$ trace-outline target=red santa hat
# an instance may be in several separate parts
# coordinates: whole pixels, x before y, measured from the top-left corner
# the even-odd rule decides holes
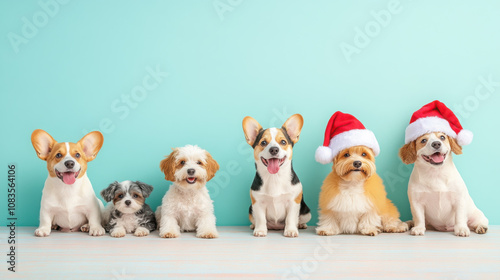
[[[354,116],[337,111],[331,117],[326,128],[323,146],[318,147],[315,154],[315,158],[319,163],[326,164],[332,162],[335,156],[342,150],[355,146],[366,146],[372,149],[375,155],[379,155],[380,149],[377,140],[373,132],[366,129],[362,123],[354,117]]]
[[[453,138],[455,138],[460,146],[468,145],[472,142],[473,136],[472,132],[463,128],[455,114],[441,102],[436,100],[425,105],[420,109],[413,113],[409,124],[405,132],[405,145],[425,134],[433,132],[442,132]]]

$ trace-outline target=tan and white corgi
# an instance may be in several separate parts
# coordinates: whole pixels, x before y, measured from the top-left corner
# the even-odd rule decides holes
[[[106,232],[101,224],[101,212],[103,208],[103,204],[96,196],[86,172],[88,162],[94,160],[103,143],[103,135],[97,131],[91,132],[76,143],[64,142],[58,143],[45,131],[38,129],[32,133],[31,139],[38,157],[47,162],[47,167],[49,174],[43,189],[40,212],[40,225],[35,231],[35,235],[41,237],[50,235],[52,229],[59,228],[63,231],[76,231],[80,230],[86,232],[93,236],[101,236]]]

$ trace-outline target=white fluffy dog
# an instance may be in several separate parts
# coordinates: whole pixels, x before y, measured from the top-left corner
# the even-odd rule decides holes
[[[209,153],[197,146],[187,145],[187,146],[173,149],[173,152],[160,162],[160,168],[165,175],[165,179],[174,182],[166,193],[162,200],[162,205],[158,207],[155,214],[159,227],[159,235],[163,238],[174,238],[179,237],[181,231],[196,231],[196,236],[202,238],[214,238],[218,237],[214,212],[213,204],[206,187],[206,183],[213,178],[219,166]]]

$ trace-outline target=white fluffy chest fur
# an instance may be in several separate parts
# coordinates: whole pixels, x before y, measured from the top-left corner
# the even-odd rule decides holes
[[[212,201],[209,196],[208,191],[205,187],[198,189],[184,189],[180,186],[173,184],[165,195],[162,201],[162,208],[165,207],[162,211],[166,211],[165,213],[170,216],[175,217],[182,231],[195,231],[198,219],[206,213],[213,214],[213,206]]]
[[[53,215],[53,223],[65,229],[76,229],[88,222],[86,215],[93,209],[97,207],[102,209],[102,203],[96,198],[89,179],[86,174],[81,178],[77,179],[73,185],[65,185],[59,178],[47,177],[43,191],[41,205],[42,211],[46,211],[52,215]]]
[[[127,234],[128,233],[133,233],[139,225],[139,219],[135,213],[126,214],[122,213],[121,217],[118,219],[116,219],[116,225],[113,227],[121,227],[125,228]]]
[[[364,214],[373,210],[373,205],[369,199],[365,195],[363,182],[355,185],[349,184],[339,185],[340,191],[328,205],[328,209],[334,212],[341,232],[346,233],[357,233],[360,217]]]
[[[340,185],[340,191],[328,205],[328,209],[332,210],[332,211],[341,213],[345,213],[349,215],[361,215],[371,210],[373,206],[369,199],[365,196],[363,183],[355,185]]]
[[[294,200],[302,191],[302,185],[300,182],[294,185],[291,182],[291,170],[289,166],[287,170],[280,170],[281,173],[272,175],[267,172],[267,170],[263,170],[259,173],[263,181],[263,184],[258,191],[252,191],[252,195],[255,200],[266,206],[266,216],[268,223],[268,228],[281,228],[287,214],[286,209],[288,209],[290,203],[295,203]]]
[[[257,202],[265,205],[266,213],[266,218],[268,222],[268,228],[273,229],[280,229],[283,227],[284,221],[286,217],[288,208],[291,203],[295,203],[294,199],[299,195],[301,188],[296,185],[298,191],[294,191],[291,193],[273,196],[268,195],[263,193],[252,191],[252,195]]]
[[[259,175],[261,176],[263,183],[259,190],[256,193],[271,197],[277,197],[285,195],[292,195],[295,193],[298,195],[302,190],[302,186],[300,182],[296,185],[292,185],[291,180],[292,176],[291,174],[291,170],[289,166],[284,167],[276,174],[269,174],[266,169],[259,166]]]

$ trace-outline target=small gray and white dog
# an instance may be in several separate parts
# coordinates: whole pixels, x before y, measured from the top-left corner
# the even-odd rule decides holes
[[[155,216],[149,205],[145,203],[145,199],[150,195],[153,190],[152,186],[139,181],[131,181],[127,180],[120,183],[116,181],[112,183],[105,189],[101,191],[101,195],[108,203],[103,215],[103,221],[105,230],[113,237],[123,237],[128,233],[133,233],[137,237],[146,236],[157,227]]]

